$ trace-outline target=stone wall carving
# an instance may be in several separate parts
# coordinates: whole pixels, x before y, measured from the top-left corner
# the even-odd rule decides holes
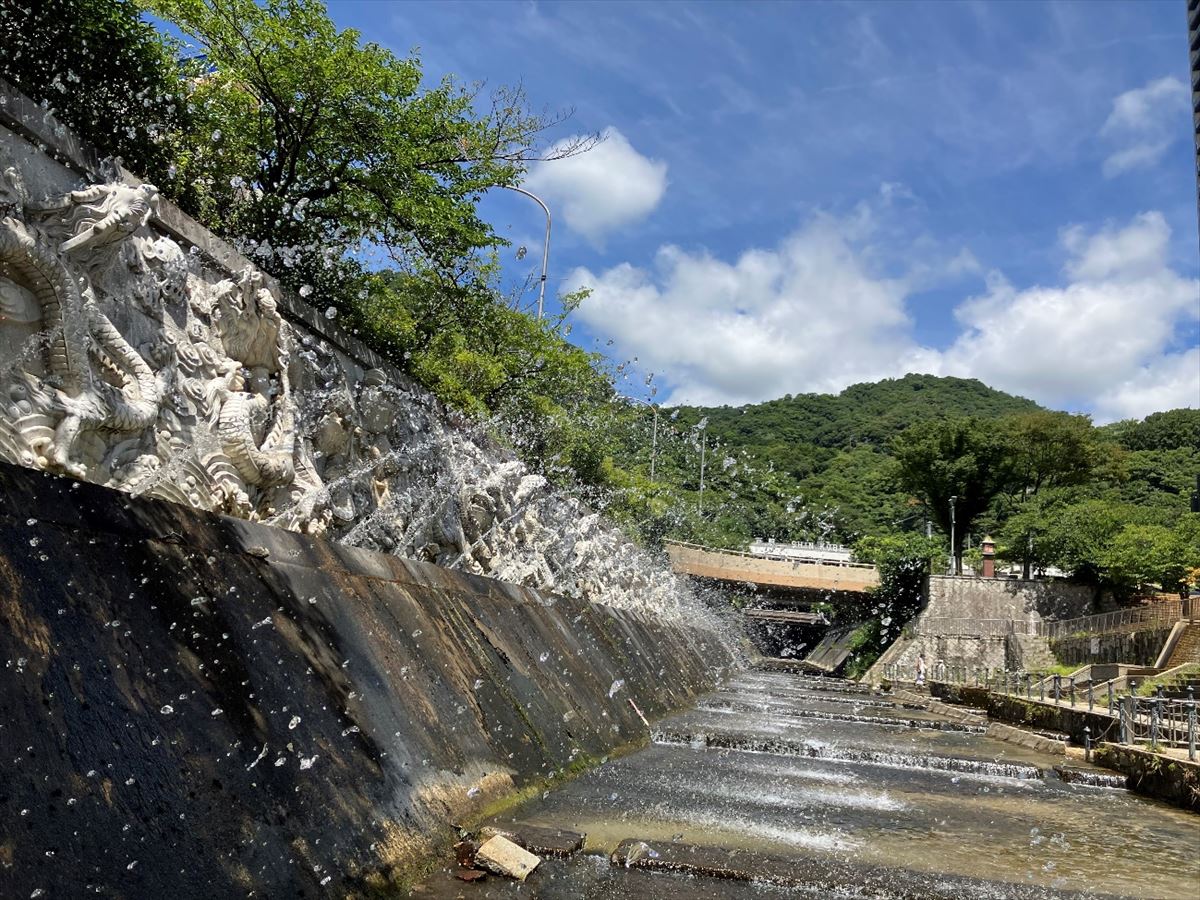
[[[613,605],[651,609],[658,615],[704,615],[681,582],[575,499],[562,495],[488,438],[482,427],[450,417],[430,395],[394,371],[350,355],[289,313],[298,301],[280,296],[270,279],[247,262],[220,266],[197,246],[174,239],[162,221],[187,219],[147,184],[138,184],[114,165],[85,181],[25,139],[0,128],[0,458],[129,492],[237,516]],[[199,243],[217,240],[190,223]]]

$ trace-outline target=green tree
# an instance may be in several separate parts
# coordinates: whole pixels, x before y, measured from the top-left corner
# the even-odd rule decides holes
[[[1020,510],[1009,522],[1010,537],[1018,526],[1024,530],[1023,539],[1017,546],[1022,546],[1023,578],[1030,579],[1034,563],[1046,564],[1045,554],[1035,559],[1035,536],[1046,528],[1041,505],[1035,502],[1042,489],[1082,484],[1090,478],[1100,456],[1100,448],[1088,417],[1058,412],[1041,410],[1008,417],[1000,425],[1007,433],[1011,480],[1008,488]]]
[[[855,560],[874,564],[879,572],[879,585],[870,591],[865,602],[843,613],[860,623],[856,638],[855,657],[850,666],[851,673],[863,673],[900,633],[905,624],[917,614],[924,604],[926,580],[936,560],[942,557],[943,549],[939,541],[914,533],[861,538],[854,546]]]
[[[956,572],[961,572],[963,538],[977,518],[986,511],[994,498],[1012,483],[1012,452],[1006,434],[997,422],[970,417],[924,423],[905,430],[892,444],[899,482],[903,488],[920,498],[926,505],[930,516],[947,533],[951,532],[951,497],[953,501],[954,528],[951,550]]]
[[[47,105],[59,120],[106,155],[120,156],[128,167],[160,185],[169,175],[169,168],[178,149],[176,137],[185,124],[184,86],[174,56],[174,46],[141,18],[138,6],[131,0],[0,0],[0,74],[28,96]]]
[[[318,288],[332,298],[343,293],[356,256],[373,247],[383,249],[400,269],[433,281],[444,301],[460,283],[476,281],[475,251],[498,243],[492,229],[478,217],[476,204],[483,190],[517,183],[529,161],[539,157],[536,145],[542,132],[558,120],[529,113],[521,89],[498,89],[486,103],[477,91],[449,80],[424,88],[417,58],[400,58],[349,29],[337,30],[318,0],[144,0],[148,10],[174,24],[202,47],[207,71],[192,79],[189,106],[192,119],[172,190],[203,222],[240,241],[245,251],[303,294]],[[578,143],[555,151],[556,157],[582,149]]]
[[[1119,531],[1100,555],[1100,562],[1110,583],[1121,589],[1132,591],[1144,585],[1155,584],[1169,592],[1182,592],[1193,569],[1200,565],[1200,555],[1195,546],[1190,546],[1182,528],[1174,530],[1158,525],[1128,524]]]
[[[1105,428],[1106,433],[1115,438],[1121,445],[1130,450],[1171,450],[1200,448],[1200,409],[1190,408],[1180,408],[1151,414],[1141,421],[1125,421],[1114,423]]]

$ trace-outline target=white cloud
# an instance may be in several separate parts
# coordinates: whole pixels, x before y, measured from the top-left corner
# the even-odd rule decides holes
[[[1107,421],[1128,418],[1142,418],[1150,412],[1182,407],[1200,407],[1200,347],[1183,352],[1167,354],[1138,370],[1129,378],[1108,390],[1099,400],[1096,411],[1098,420]]]
[[[904,277],[890,278],[875,272],[870,262],[876,255],[861,211],[850,221],[820,215],[772,250],[752,249],[731,263],[671,246],[661,247],[650,271],[623,264],[598,274],[580,268],[569,276],[570,287],[589,285],[594,292],[577,313],[593,332],[612,339],[620,355],[637,358],[645,369],[664,373],[677,388],[668,401],[711,404],[752,402],[805,391],[836,391],[853,382],[920,372],[971,377],[1055,407],[1091,410],[1100,420],[1144,415],[1163,408],[1200,405],[1200,350],[1172,351],[1180,325],[1200,319],[1200,283],[1183,277],[1168,264],[1169,228],[1159,212],[1142,213],[1124,227],[1088,232],[1075,226],[1062,231],[1064,285],[1016,287],[996,271],[987,276],[985,293],[962,302],[954,311],[962,330],[944,351],[922,346],[913,339],[908,306],[913,291],[976,269],[968,251],[934,262],[913,262]]]
[[[903,282],[871,274],[852,237],[864,229],[861,214],[851,221],[820,216],[771,250],[750,250],[731,263],[668,245],[659,249],[651,271],[624,264],[597,275],[579,268],[568,279],[572,286],[589,285],[594,292],[577,313],[593,331],[612,338],[622,354],[636,356],[646,369],[666,373],[680,388],[670,397],[673,401],[711,404],[750,402],[801,390],[837,390],[849,383],[892,374],[897,356],[909,351]]]
[[[996,273],[990,276],[987,293],[962,303],[955,314],[966,329],[940,357],[941,373],[980,378],[986,383],[1057,406],[1084,405],[1106,419],[1119,406],[1131,412],[1139,397],[1146,401],[1167,389],[1151,388],[1170,372],[1173,384],[1179,375],[1163,355],[1182,319],[1200,314],[1200,287],[1172,270],[1166,260],[1170,231],[1160,213],[1138,215],[1127,227],[1088,235],[1078,228],[1063,230],[1063,247],[1070,255],[1063,269],[1069,280],[1065,286],[1016,289]],[[1189,405],[1198,404],[1200,398],[1193,396]],[[1142,416],[1155,407],[1143,407]]]
[[[657,207],[667,188],[667,163],[642,156],[614,126],[603,131],[604,140],[590,151],[568,158],[539,164],[531,172],[525,183],[526,188],[546,198],[555,217],[560,216],[568,226],[596,245],[615,229],[631,224],[645,217]],[[564,145],[577,138],[570,138],[555,146]]]
[[[1163,156],[1177,135],[1184,132],[1177,122],[1186,122],[1189,90],[1181,80],[1173,77],[1166,77],[1151,82],[1143,87],[1124,92],[1114,99],[1112,110],[1100,132],[1114,145],[1114,150],[1105,160],[1103,167],[1105,177],[1112,177],[1136,168],[1152,166]]]

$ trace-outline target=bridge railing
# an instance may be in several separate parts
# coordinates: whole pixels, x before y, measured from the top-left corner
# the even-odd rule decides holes
[[[734,556],[758,561],[767,560],[808,565],[817,565],[841,568],[855,568],[869,570],[874,570],[875,566],[871,564],[814,558],[809,559],[791,555],[750,553],[746,551],[709,547],[684,541],[666,540],[664,544],[691,550],[728,556]]]

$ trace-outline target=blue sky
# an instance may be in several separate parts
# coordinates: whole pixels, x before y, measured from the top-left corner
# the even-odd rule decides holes
[[[428,77],[524,85],[533,106],[576,110],[554,138],[598,130],[608,139],[587,156],[534,168],[526,185],[547,199],[556,217],[550,264],[553,290],[590,286],[594,293],[574,315],[572,338],[619,361],[638,358],[626,392],[645,397],[647,373],[665,402],[743,403],[918,371],[978,377],[991,385],[1107,420],[1200,403],[1200,262],[1183,2],[1025,3],[998,3],[453,3],[331,2],[334,21],[403,54],[417,47]],[[530,248],[525,260],[504,256],[508,277],[518,280],[539,263],[541,214],[529,200],[508,194],[487,199],[484,212],[505,236]]]

